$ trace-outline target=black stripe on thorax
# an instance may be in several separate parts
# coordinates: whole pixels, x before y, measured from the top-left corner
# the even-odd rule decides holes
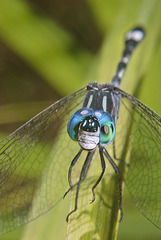
[[[98,110],[102,110],[106,112],[110,113],[113,118],[115,123],[117,122],[118,115],[120,103],[121,98],[113,92],[113,87],[115,87],[111,84],[102,84],[92,83],[87,86],[88,91],[86,95],[83,103],[83,107],[91,108],[95,111]]]
[[[92,108],[94,111],[99,110],[103,110],[103,111],[111,113],[111,111],[113,107],[112,94],[111,90],[109,90],[107,89],[107,85],[99,85],[95,86],[95,85],[90,89],[89,89],[86,95],[84,100],[83,107],[85,107]]]

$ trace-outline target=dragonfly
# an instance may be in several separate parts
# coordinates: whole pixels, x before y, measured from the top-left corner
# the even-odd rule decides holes
[[[85,87],[61,99],[42,111],[0,142],[0,235],[11,231],[31,221],[49,210],[56,205],[75,188],[75,200],[73,210],[68,213],[66,220],[70,218],[78,208],[78,202],[81,184],[87,179],[93,159],[97,150],[99,155],[101,170],[91,188],[92,198],[93,203],[96,197],[95,190],[104,176],[106,168],[105,160],[107,160],[113,169],[118,181],[120,220],[121,222],[123,218],[122,199],[122,177],[116,162],[122,162],[126,164],[126,159],[122,159],[118,153],[121,151],[124,141],[128,150],[126,155],[131,161],[127,165],[128,171],[126,184],[131,194],[133,199],[143,215],[157,227],[161,228],[161,123],[161,117],[156,113],[133,96],[125,92],[119,88],[120,83],[133,52],[140,42],[143,40],[145,33],[142,27],[136,27],[126,33],[124,50],[111,84],[99,84],[95,82],[89,84]],[[77,179],[73,178],[73,170],[79,162],[84,153],[85,157]],[[113,155],[109,154],[108,147],[113,144]],[[125,127],[127,131],[124,135]]]

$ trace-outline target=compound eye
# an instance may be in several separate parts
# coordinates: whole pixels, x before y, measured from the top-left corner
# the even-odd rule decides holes
[[[72,140],[77,141],[78,139],[78,131],[80,123],[83,122],[84,119],[89,116],[94,114],[94,113],[93,109],[89,108],[82,108],[78,110],[72,115],[73,116],[69,119],[67,127],[67,131],[69,135]]]
[[[101,125],[100,138],[100,144],[101,146],[105,146],[109,144],[113,141],[115,134],[114,125],[111,123],[104,123],[107,125]]]
[[[109,113],[102,111],[97,111],[96,110],[95,115],[97,118],[99,122],[100,126],[100,146],[105,146],[109,144],[113,141],[115,134],[115,125],[112,117]]]

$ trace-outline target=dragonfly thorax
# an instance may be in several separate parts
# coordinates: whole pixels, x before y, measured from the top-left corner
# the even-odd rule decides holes
[[[81,147],[85,150],[94,150],[97,146],[99,144],[100,138],[100,128],[99,123],[96,117],[92,115],[91,116],[87,116],[80,124],[78,132],[78,142]]]

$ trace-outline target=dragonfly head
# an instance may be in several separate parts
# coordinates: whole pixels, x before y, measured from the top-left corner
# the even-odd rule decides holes
[[[113,141],[115,134],[115,127],[114,122],[112,116],[108,113],[101,110],[94,111],[93,109],[89,108],[82,108],[75,112],[70,119],[68,123],[67,130],[70,137],[72,139],[75,141],[78,141],[79,145],[85,150],[89,150],[87,151],[93,150],[99,145],[104,147],[111,143]]]

